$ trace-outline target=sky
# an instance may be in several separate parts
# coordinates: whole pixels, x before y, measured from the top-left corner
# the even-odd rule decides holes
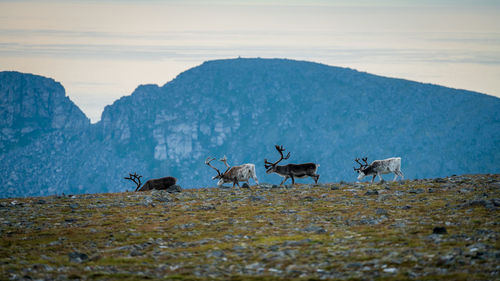
[[[350,68],[383,76],[401,78],[479,92],[500,97],[500,1],[496,0],[382,0],[353,0],[349,1],[321,0],[213,0],[155,0],[98,0],[8,1],[0,0],[0,71],[9,70],[31,73],[53,78],[64,86],[67,94],[93,122],[99,121],[104,107],[124,95],[130,95],[139,84],[154,84],[163,85],[182,72],[209,60],[242,57],[283,58],[309,61]]]

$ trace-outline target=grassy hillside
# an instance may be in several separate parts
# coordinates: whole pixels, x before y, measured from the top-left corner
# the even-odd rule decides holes
[[[273,186],[265,184],[251,189],[195,189],[173,194],[162,192],[126,193],[59,196],[0,200],[0,280],[38,279],[127,280],[157,279],[176,280],[281,280],[352,279],[491,280],[499,278],[500,250],[499,235],[500,175],[465,175],[439,179],[406,181],[399,183],[368,184],[338,183],[316,185]]]

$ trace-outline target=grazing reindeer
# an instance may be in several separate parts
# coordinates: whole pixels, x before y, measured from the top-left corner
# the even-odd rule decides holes
[[[125,179],[130,180],[136,183],[137,187],[135,191],[139,191],[158,190],[163,190],[167,189],[171,186],[176,184],[177,179],[173,177],[165,177],[157,179],[153,179],[149,180],[141,187],[141,176],[136,173],[132,174],[129,173],[129,177],[125,177]]]
[[[227,167],[226,172],[222,173],[216,168],[209,163],[216,159],[208,157],[205,161],[205,164],[216,170],[217,174],[213,179],[219,179],[217,186],[219,187],[226,183],[232,182],[234,188],[235,184],[239,186],[239,181],[244,181],[248,183],[249,179],[252,178],[259,185],[255,170],[255,165],[250,163],[237,166],[230,167],[227,163],[227,158],[225,155],[220,161],[224,163]]]
[[[319,165],[314,163],[294,164],[289,164],[282,166],[277,165],[280,161],[288,159],[290,156],[290,151],[285,158],[282,153],[286,150],[281,146],[275,145],[276,150],[280,153],[280,159],[273,163],[267,161],[267,159],[264,159],[265,166],[267,174],[276,173],[285,179],[279,184],[282,185],[288,178],[292,178],[292,184],[294,184],[294,178],[301,178],[309,176],[309,177],[313,178],[316,184],[320,176],[321,175],[316,174],[316,171]]]
[[[372,184],[377,174],[382,182],[381,174],[385,174],[394,173],[395,175],[393,181],[396,181],[397,177],[400,176],[402,180],[404,178],[403,174],[400,169],[401,169],[401,158],[399,157],[390,158],[382,160],[376,160],[369,164],[367,162],[367,157],[362,158],[365,164],[360,163],[358,157],[354,160],[360,165],[359,169],[354,167],[354,171],[358,172],[358,181],[362,180],[364,177],[373,175],[371,182]]]

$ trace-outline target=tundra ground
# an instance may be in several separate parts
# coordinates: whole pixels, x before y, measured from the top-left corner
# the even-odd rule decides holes
[[[500,215],[500,175],[466,175],[435,179],[371,184],[338,183],[311,185],[275,186],[264,184],[247,189],[202,188],[173,193],[159,191],[6,199],[0,199],[0,280],[139,280],[146,279],[179,280],[355,280],[359,279],[402,280],[408,279],[429,280],[492,280],[500,278]]]

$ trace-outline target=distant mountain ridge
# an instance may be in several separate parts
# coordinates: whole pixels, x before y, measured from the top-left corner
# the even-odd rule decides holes
[[[35,136],[56,130],[86,130],[90,125],[90,121],[80,109],[71,101],[65,95],[64,89],[60,83],[56,82],[52,79],[34,75],[11,71],[0,72],[0,151],[5,152],[9,143],[14,145],[22,140],[26,141]]]
[[[0,155],[0,184],[4,190],[2,196],[47,195],[56,193],[113,192],[133,188],[122,178],[133,171],[148,177],[176,176],[183,187],[213,186],[213,170],[202,163],[207,156],[221,157],[227,155],[229,164],[255,163],[260,182],[280,183],[280,176],[264,174],[263,159],[276,160],[279,154],[274,150],[274,144],[282,144],[292,155],[285,163],[319,162],[320,181],[355,181],[353,158],[365,156],[372,160],[396,156],[402,157],[402,172],[409,178],[426,178],[468,173],[499,173],[500,158],[500,99],[479,93],[398,79],[382,77],[349,69],[308,62],[278,59],[231,59],[210,61],[184,72],[163,86],[141,85],[130,95],[121,98],[105,108],[100,122],[92,125],[74,104],[70,106],[60,83],[38,76],[7,72],[0,73],[0,95],[12,97],[20,93],[52,93],[56,107],[65,110],[52,110],[48,121],[40,125],[35,121],[44,119],[35,114],[34,122],[22,118],[24,110],[10,110],[13,119],[22,121],[1,124],[3,151]],[[40,127],[40,134],[28,138],[19,133],[17,138],[6,138],[3,132],[24,132],[33,123]],[[19,108],[23,102],[14,97],[1,105]],[[46,107],[48,99],[32,99],[40,107]]]

